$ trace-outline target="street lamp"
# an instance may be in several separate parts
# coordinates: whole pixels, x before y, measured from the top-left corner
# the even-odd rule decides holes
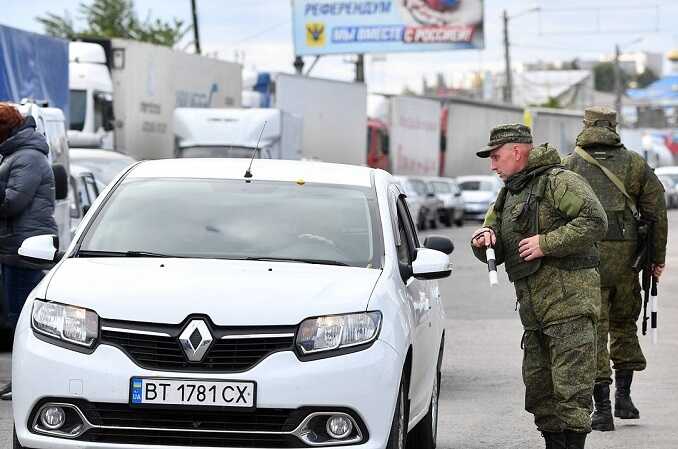
[[[503,11],[503,20],[504,42],[505,69],[506,77],[506,86],[504,92],[504,101],[511,104],[513,100],[512,89],[512,77],[510,55],[510,44],[508,30],[508,21],[533,12],[537,12],[541,10],[540,6],[536,6],[510,16],[506,10]]]

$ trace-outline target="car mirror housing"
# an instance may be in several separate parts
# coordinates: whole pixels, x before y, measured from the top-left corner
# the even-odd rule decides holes
[[[56,235],[39,235],[25,239],[18,250],[18,255],[29,261],[46,262],[44,261],[53,262],[58,261],[58,239]]]
[[[448,255],[440,251],[427,248],[419,248],[417,251],[417,256],[412,265],[413,276],[418,279],[426,280],[439,279],[447,277],[451,274],[451,267]]]
[[[452,241],[446,237],[434,236],[430,236],[425,239],[423,246],[429,249],[436,250],[448,255],[454,251],[454,245]]]

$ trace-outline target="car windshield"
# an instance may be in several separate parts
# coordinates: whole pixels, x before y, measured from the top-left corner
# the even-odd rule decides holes
[[[462,191],[492,191],[496,190],[496,185],[489,181],[484,181],[474,180],[472,181],[464,181],[459,183],[459,187],[460,187]]]
[[[183,158],[251,158],[252,156],[253,149],[249,147],[225,146],[197,146],[193,147],[187,147],[181,148],[179,155]],[[268,151],[264,149],[257,152],[256,158],[262,157],[262,150],[263,152],[263,157],[267,158]]]
[[[451,193],[451,189],[450,185],[446,182],[435,181],[430,184],[434,187],[433,188],[434,192],[440,194],[446,194]]]
[[[105,185],[109,184],[120,172],[134,163],[134,159],[126,157],[113,157],[109,158],[99,157],[93,157],[77,156],[77,150],[71,152],[70,158],[71,162],[86,168],[94,174],[95,178]],[[107,150],[99,150],[103,151]]]
[[[120,184],[100,211],[82,239],[78,255],[125,255],[145,253],[175,257],[240,259],[278,259],[373,268],[381,268],[384,253],[376,197],[372,189],[352,186],[284,182],[256,181],[247,183],[240,180],[165,178],[133,178]]]

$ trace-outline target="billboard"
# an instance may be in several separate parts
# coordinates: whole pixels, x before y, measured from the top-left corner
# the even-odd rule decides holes
[[[484,47],[483,21],[483,0],[292,0],[293,14],[293,36],[296,56],[362,53],[379,53],[468,49],[480,49]]]

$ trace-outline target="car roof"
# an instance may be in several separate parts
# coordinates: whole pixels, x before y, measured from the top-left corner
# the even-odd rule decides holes
[[[286,181],[297,182],[301,179],[305,182],[350,185],[368,187],[372,186],[371,175],[375,170],[367,167],[310,161],[271,160],[265,159],[255,159],[252,164],[252,180]],[[126,177],[146,178],[153,177],[220,179],[244,179],[244,175],[250,163],[250,159],[244,158],[186,158],[143,161],[135,166]]]
[[[462,183],[460,182],[471,181],[488,181],[500,183],[500,181],[496,176],[492,175],[469,175],[465,176],[461,176],[457,177],[457,182]]]
[[[137,161],[133,158],[124,154],[113,151],[114,150],[96,149],[70,148],[69,151],[69,156],[76,159],[79,158],[94,158],[110,160],[126,160],[130,162],[135,162]]]

